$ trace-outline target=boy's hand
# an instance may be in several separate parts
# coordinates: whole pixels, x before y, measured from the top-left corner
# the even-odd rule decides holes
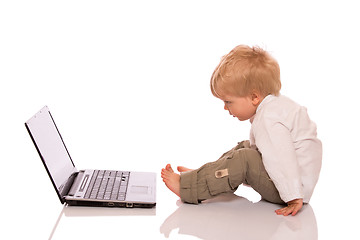
[[[294,200],[287,202],[287,207],[280,209],[279,209],[275,211],[277,215],[281,215],[288,216],[290,213],[293,216],[295,216],[300,209],[302,208],[303,204],[303,199],[294,199]]]

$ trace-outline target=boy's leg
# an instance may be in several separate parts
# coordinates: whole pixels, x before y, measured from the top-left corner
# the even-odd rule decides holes
[[[222,155],[219,160],[206,164],[199,169],[188,172],[182,173],[180,177],[180,197],[184,202],[197,204],[203,200],[208,199],[223,193],[230,192],[234,192],[240,184],[244,183],[248,184],[264,198],[265,200],[276,203],[283,203],[276,188],[267,173],[263,165],[260,153],[253,149],[251,149],[248,141],[243,141],[231,150]]]

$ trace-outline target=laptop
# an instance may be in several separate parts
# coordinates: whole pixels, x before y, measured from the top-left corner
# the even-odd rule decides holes
[[[62,204],[66,203],[72,206],[120,207],[134,208],[132,207],[149,208],[156,206],[156,174],[148,172],[118,171],[112,170],[97,170],[91,169],[81,170],[77,170],[60,133],[50,112],[49,108],[45,106],[25,123],[26,128],[38,152],[48,174],[59,198]]]

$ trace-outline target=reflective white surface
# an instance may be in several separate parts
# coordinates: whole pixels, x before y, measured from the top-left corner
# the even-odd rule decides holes
[[[84,237],[92,239],[96,236],[103,237],[121,236],[140,237],[146,236],[150,239],[157,239],[161,238],[178,239],[182,237],[206,239],[238,239],[241,235],[241,239],[317,239],[317,225],[314,213],[310,205],[306,205],[299,216],[289,218],[275,215],[274,211],[278,206],[262,201],[253,203],[246,199],[232,194],[228,194],[208,201],[198,206],[185,204],[178,201],[176,209],[164,220],[160,227],[157,223],[163,221],[156,213],[158,209],[120,209],[100,208],[78,207],[64,207],[60,213],[58,218],[55,222],[49,238],[52,239],[62,239],[66,237],[67,233],[71,232],[73,238]],[[76,230],[83,227],[84,231]]]
[[[299,3],[285,0],[273,1],[203,1],[185,0],[179,1],[157,0],[122,1],[116,0],[101,1],[75,0],[54,1],[37,0],[0,1],[0,153],[1,167],[0,182],[1,224],[0,239],[158,239],[242,239],[360,239],[357,202],[360,198],[359,183],[359,87],[360,36],[357,31],[360,18],[357,1],[322,1],[304,0]],[[167,189],[160,179],[160,170],[168,163],[196,168],[209,161],[214,161],[238,142],[248,138],[250,123],[233,120],[223,108],[223,103],[211,95],[209,84],[210,77],[220,58],[238,44],[260,45],[270,51],[278,61],[281,69],[282,87],[281,93],[307,107],[310,116],[318,126],[318,133],[324,148],[323,164],[319,182],[310,203],[295,217],[279,217],[273,212],[278,206],[259,201],[258,196],[241,188],[236,194],[246,197],[254,202],[234,196],[222,197],[199,206],[179,204],[178,198]],[[97,209],[64,207],[60,203],[24,125],[25,121],[44,105],[48,105],[77,168],[149,171],[158,173],[157,192],[157,205],[155,209]]]
[[[240,239],[276,239],[317,239],[317,226],[314,213],[310,205],[305,206],[301,214],[292,218],[287,218],[283,216],[278,216],[274,214],[274,210],[280,207],[263,201],[253,203],[244,198],[239,197],[235,195],[227,195],[210,200],[199,206],[190,205],[181,203],[178,209],[165,220],[160,229],[161,233],[166,237],[170,237],[173,230],[178,229],[178,234],[184,235],[195,236],[201,239]]]

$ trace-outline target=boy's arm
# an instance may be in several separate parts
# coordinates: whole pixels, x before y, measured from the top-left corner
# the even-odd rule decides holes
[[[277,215],[281,215],[288,216],[290,213],[293,216],[295,216],[300,209],[302,208],[303,204],[303,199],[295,199],[293,200],[288,202],[287,204],[288,206],[277,210],[275,211]]]
[[[283,201],[291,203],[290,202],[295,199],[301,199],[304,197],[299,165],[290,131],[285,125],[272,119],[268,119],[261,124],[257,126],[255,137],[257,146],[262,155],[264,165],[267,172],[278,190]]]
[[[264,124],[261,129],[261,137],[257,139],[257,145],[262,153],[265,168],[267,164],[267,168],[268,173],[277,187],[280,193],[284,197],[284,186],[287,191],[285,190],[287,197],[293,196],[297,196],[297,198],[292,200],[287,201],[287,206],[274,212],[278,215],[282,215],[286,216],[290,215],[295,216],[302,207],[303,205],[303,195],[299,172],[299,167],[293,143],[289,129],[279,122],[273,122],[270,126],[268,124]],[[289,191],[293,194],[288,195]]]

